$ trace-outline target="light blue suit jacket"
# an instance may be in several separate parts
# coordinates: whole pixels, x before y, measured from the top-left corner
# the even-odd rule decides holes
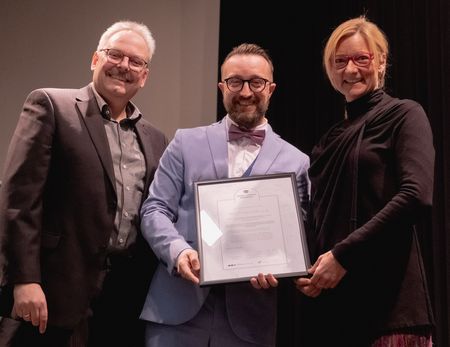
[[[223,119],[209,126],[178,130],[162,157],[149,191],[149,196],[143,205],[141,212],[142,221],[141,229],[160,262],[151,284],[141,316],[145,320],[172,325],[181,324],[193,318],[201,308],[209,292],[209,288],[201,288],[175,274],[177,256],[186,248],[197,248],[197,238],[194,193],[194,182],[206,180],[228,178],[228,161],[226,123]],[[226,305],[230,324],[237,335],[249,342],[269,345],[274,343],[276,331],[276,289],[256,290],[248,283],[225,284]],[[309,165],[309,157],[279,137],[268,124],[265,139],[253,167],[251,175],[295,172],[297,178],[300,201],[304,209],[308,204],[310,187],[307,172]]]

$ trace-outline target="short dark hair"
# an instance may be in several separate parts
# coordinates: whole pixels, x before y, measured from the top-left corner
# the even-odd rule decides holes
[[[221,69],[222,71],[222,68],[225,62],[230,58],[235,55],[257,55],[263,57],[269,64],[272,73],[273,75],[274,69],[273,64],[271,59],[267,51],[258,45],[253,43],[242,43],[231,50],[225,58],[222,64]]]

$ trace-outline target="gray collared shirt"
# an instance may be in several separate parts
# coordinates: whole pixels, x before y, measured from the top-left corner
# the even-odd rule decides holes
[[[114,228],[109,241],[108,253],[126,253],[135,242],[139,226],[139,212],[144,186],[144,181],[146,170],[145,159],[139,144],[135,130],[135,125],[142,116],[137,107],[130,102],[126,108],[127,118],[118,122],[110,118],[110,112],[109,107],[100,95],[93,88],[95,96],[103,117],[103,121],[110,148],[114,170],[116,184],[117,200],[117,209],[114,224]]]

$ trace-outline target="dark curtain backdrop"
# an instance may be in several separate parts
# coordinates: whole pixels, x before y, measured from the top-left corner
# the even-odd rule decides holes
[[[450,0],[417,0],[363,1],[359,0],[315,1],[308,3],[284,0],[276,1],[254,0],[221,0],[219,58],[221,63],[231,48],[243,42],[254,42],[266,48],[274,61],[277,88],[272,98],[267,117],[274,130],[287,140],[308,154],[321,135],[335,122],[343,118],[343,98],[331,88],[322,69],[321,58],[323,46],[332,29],[344,20],[364,14],[384,30],[389,40],[391,53],[390,57],[386,91],[396,97],[413,99],[421,103],[428,115],[433,130],[436,156],[434,207],[428,221],[423,222],[421,234],[425,264],[427,270],[436,321],[435,347],[450,347],[449,301],[450,259],[450,117],[449,113],[450,81]],[[278,347],[296,346],[301,329],[302,316],[297,304],[299,294],[292,290],[292,284],[288,281],[281,284],[280,292]],[[225,115],[220,94],[218,100],[218,120]]]

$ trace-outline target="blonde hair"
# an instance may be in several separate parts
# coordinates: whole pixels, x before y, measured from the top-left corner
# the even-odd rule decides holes
[[[374,54],[374,58],[375,66],[379,67],[384,64],[384,68],[378,71],[379,87],[384,88],[386,71],[386,65],[389,52],[389,45],[385,33],[375,24],[370,21],[364,16],[360,16],[346,21],[339,25],[331,34],[325,46],[323,56],[323,66],[332,85],[333,83],[332,77],[333,62],[336,50],[341,41],[356,34],[360,34],[366,42],[369,48],[370,52]]]

